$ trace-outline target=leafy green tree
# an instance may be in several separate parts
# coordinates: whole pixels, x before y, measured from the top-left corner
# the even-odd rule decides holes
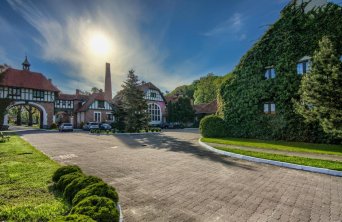
[[[140,83],[137,75],[135,75],[134,70],[130,70],[127,76],[127,79],[122,86],[123,87],[122,94],[122,108],[125,114],[125,127],[127,132],[138,132],[142,129],[146,128],[148,125],[148,114],[146,111],[148,107],[146,101],[143,97],[144,97],[144,93],[139,87]]]
[[[222,81],[222,77],[216,76],[212,73],[209,73],[206,77],[201,77],[199,81],[195,83],[196,85],[196,89],[194,93],[194,102],[195,104],[208,103],[213,101],[217,99],[218,90],[220,86]]]
[[[185,85],[179,86],[170,93],[166,95],[168,96],[171,95],[171,96],[176,95],[181,95],[186,96],[192,99],[193,99],[194,94],[195,90],[195,85],[193,84],[189,84],[191,85]]]
[[[195,113],[191,103],[191,99],[187,97],[181,96],[180,96],[176,102],[169,102],[168,105],[168,121],[171,122],[178,122],[185,123],[192,122],[194,119],[194,113]]]
[[[324,36],[319,43],[319,49],[314,53],[313,60],[312,71],[304,75],[301,84],[299,92],[300,92],[300,101],[295,104],[296,111],[304,117],[306,121],[311,122],[318,121],[325,132],[342,138],[342,65],[340,60],[339,62],[339,56],[335,49],[333,44],[328,37]]]

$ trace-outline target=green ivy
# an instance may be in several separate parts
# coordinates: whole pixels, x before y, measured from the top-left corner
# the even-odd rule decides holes
[[[262,37],[242,58],[233,72],[233,77],[221,85],[220,94],[225,121],[228,129],[228,136],[267,139],[274,139],[316,142],[339,142],[324,133],[321,127],[316,123],[305,123],[303,118],[294,112],[293,101],[299,98],[298,92],[302,76],[297,74],[296,66],[298,61],[305,56],[312,56],[323,36],[328,36],[336,47],[337,52],[342,53],[342,12],[341,7],[330,2],[324,7],[305,13],[302,7],[295,6],[295,0],[282,10],[280,19],[272,25]],[[263,103],[270,101],[276,103],[276,115],[263,114]],[[266,66],[274,66],[277,78],[265,80],[264,75]]]

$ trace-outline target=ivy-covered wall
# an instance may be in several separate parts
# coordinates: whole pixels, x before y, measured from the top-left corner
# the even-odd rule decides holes
[[[293,2],[284,8],[278,21],[272,25],[262,37],[242,58],[233,72],[233,78],[226,81],[221,85],[220,93],[223,103],[224,118],[228,129],[227,136],[267,139],[274,139],[315,142],[338,142],[324,133],[318,124],[306,124],[301,116],[295,113],[292,101],[298,99],[298,91],[300,84],[301,76],[297,74],[297,63],[303,56],[312,56],[323,36],[328,36],[336,46],[338,51],[342,56],[342,11],[340,6],[330,3],[324,7],[304,13],[305,4],[299,7]],[[276,114],[263,114],[263,102],[274,102],[276,106]],[[274,66],[277,76],[273,79],[265,79],[264,74],[267,66]]]

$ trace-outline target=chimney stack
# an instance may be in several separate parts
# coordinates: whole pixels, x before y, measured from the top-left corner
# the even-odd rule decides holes
[[[107,100],[111,100],[113,99],[112,96],[112,91],[111,76],[110,67],[110,63],[106,63],[105,81],[105,92],[104,90],[105,95],[105,99]]]

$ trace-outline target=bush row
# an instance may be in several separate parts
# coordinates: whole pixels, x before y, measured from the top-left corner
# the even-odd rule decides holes
[[[226,129],[224,121],[222,118],[216,115],[211,115],[204,117],[200,122],[200,131],[203,137],[211,137],[215,138],[220,137],[225,137],[226,135]]]
[[[99,178],[85,175],[78,166],[63,166],[56,170],[52,178],[54,185],[54,189],[62,194],[64,199],[71,204],[71,209],[69,215],[58,217],[51,221],[55,222],[66,221],[77,221],[81,222],[90,221],[113,222],[119,221],[119,213],[117,205],[119,198],[115,189],[107,184]]]

